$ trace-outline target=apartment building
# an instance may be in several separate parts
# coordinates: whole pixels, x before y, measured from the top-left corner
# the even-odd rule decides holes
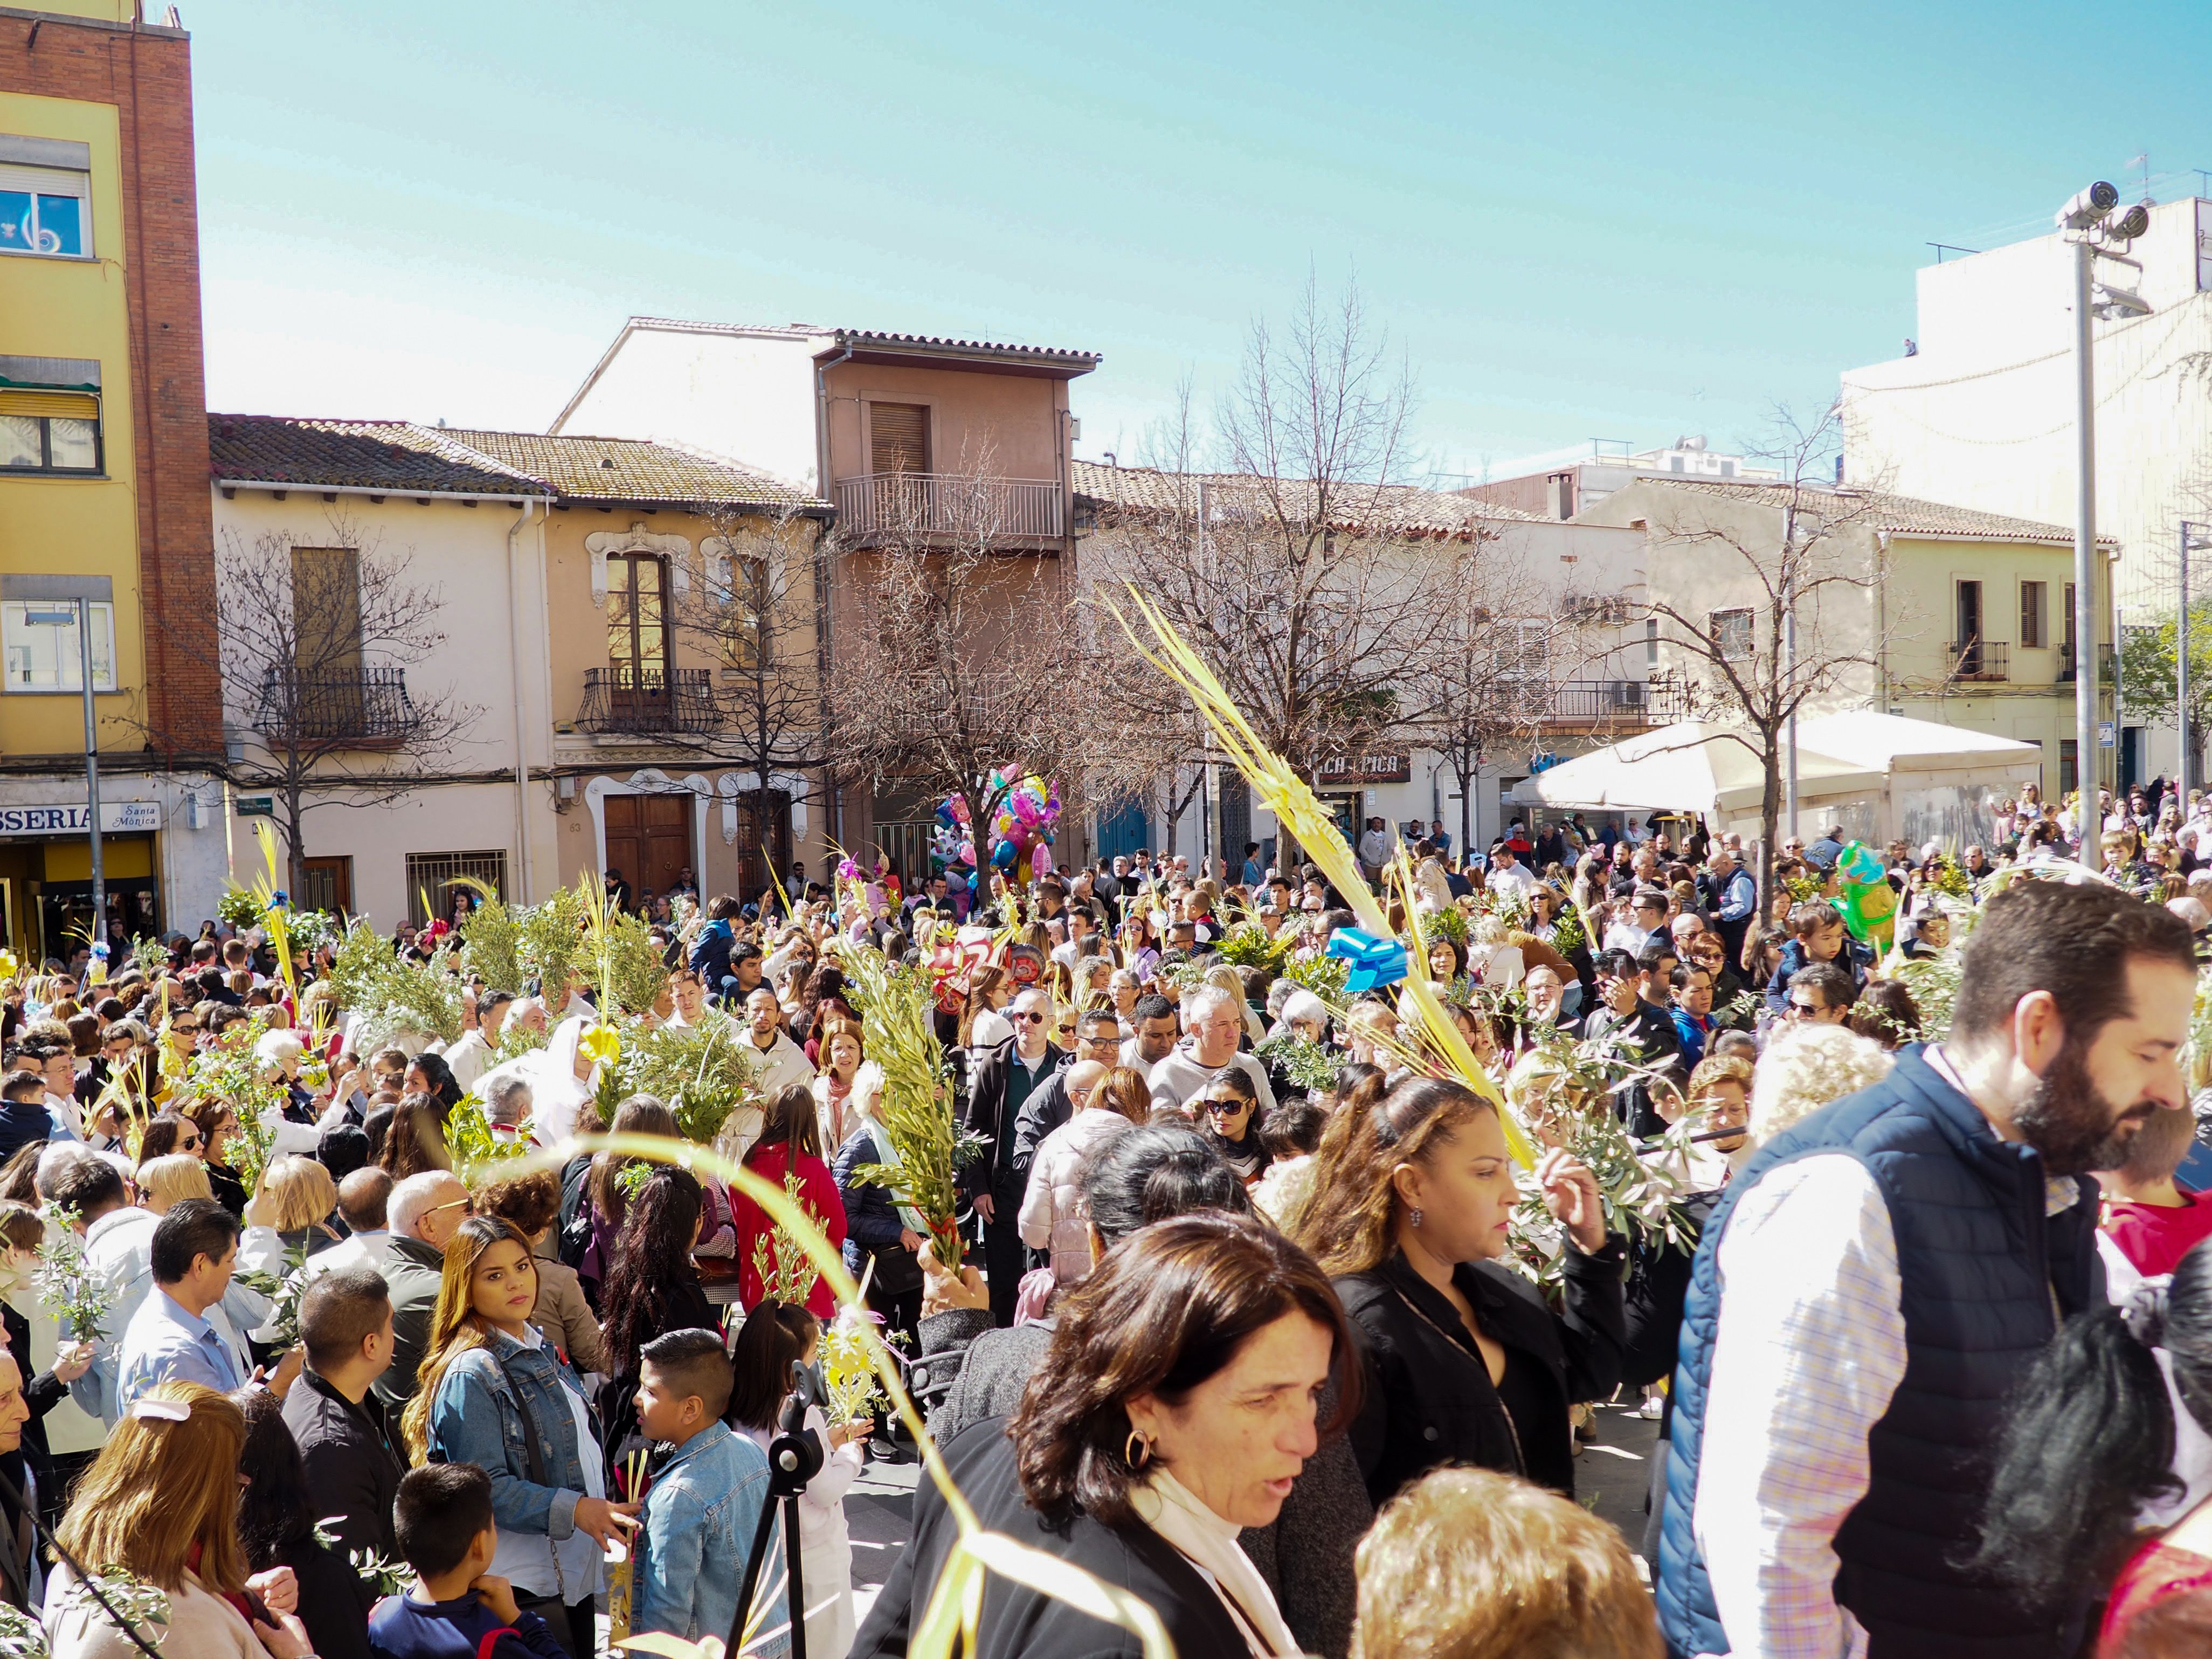
[[[216,415],[210,418],[214,512],[226,585],[283,590],[300,622],[260,652],[234,651],[225,664],[235,775],[252,786],[233,805],[289,823],[289,787],[301,795],[301,902],[368,915],[385,928],[449,911],[458,883],[481,880],[516,902],[532,902],[587,871],[617,872],[636,893],[667,891],[688,872],[705,894],[763,890],[769,867],[821,860],[819,773],[808,770],[818,718],[815,558],[829,505],[748,469],[689,450],[638,441],[434,428],[412,423]]]
[[[2043,752],[2039,783],[2047,793],[2073,788],[2075,766],[2072,533],[2065,527],[1877,491],[1644,477],[1616,489],[1576,521],[1627,529],[1648,538],[1644,572],[1650,604],[1693,621],[1712,640],[1738,639],[1746,661],[1765,649],[1786,513],[1796,507],[1804,575],[1826,578],[1797,609],[1800,659],[1837,664],[1832,689],[1806,708],[1809,714],[1866,708],[2037,744]],[[1693,686],[1714,681],[1711,663],[1680,648],[1672,623],[1655,628],[1654,671]],[[2101,581],[2097,616],[2101,706],[2110,714],[2111,635]],[[2116,540],[2102,544],[2106,570],[2119,554]]]
[[[88,622],[100,789],[99,840],[111,928],[131,933],[194,926],[212,910],[227,869],[221,688],[213,639],[214,589],[201,344],[190,43],[172,8],[163,23],[144,21],[131,0],[54,0],[43,7],[0,12],[0,943],[31,957],[65,953],[92,926],[93,817],[89,808],[81,623]]]
[[[1008,602],[993,626],[1023,627],[1026,596],[1062,598],[1068,591],[1075,550],[1072,446],[1079,432],[1069,399],[1072,382],[1098,367],[1097,353],[811,325],[745,325],[633,317],[550,428],[555,435],[592,431],[684,446],[733,458],[835,507],[836,534],[824,570],[825,662],[842,630],[854,627],[872,550],[891,535],[953,538],[985,524],[994,552],[1004,555]],[[834,790],[827,803],[829,836],[838,847],[881,850],[902,870],[926,868],[935,805],[921,789]],[[992,640],[979,636],[971,648],[988,654]]]

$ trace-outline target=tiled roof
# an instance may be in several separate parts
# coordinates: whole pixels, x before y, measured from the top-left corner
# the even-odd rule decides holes
[[[1005,354],[1094,365],[1102,360],[1100,354],[1062,349],[878,331],[842,329],[833,331],[840,343],[852,343],[933,348]]]
[[[799,323],[786,325],[721,324],[689,319],[638,316],[629,319],[629,326],[687,332],[785,336],[796,338],[819,337],[833,339],[837,344],[874,345],[884,347],[933,349],[1014,356],[1065,363],[1094,365],[1102,361],[1101,354],[1018,343],[883,331],[823,326]]]
[[[448,435],[500,463],[546,481],[564,498],[584,501],[754,505],[798,509],[826,507],[827,504],[754,469],[682,447],[626,439],[457,429]]]
[[[209,416],[211,472],[216,480],[385,490],[395,495],[436,493],[517,497],[550,494],[544,480],[499,463],[459,441],[447,431],[403,421],[357,421],[214,414]]]
[[[1808,486],[1800,488],[1800,508],[1822,518],[1857,523],[1888,533],[1939,539],[2023,541],[2072,545],[2075,532],[2069,527],[1877,491]],[[1793,488],[1787,482],[1766,483],[1691,479],[1648,474],[1635,480],[1746,501],[1781,504],[1778,497]],[[2100,542],[2117,545],[2116,538],[2100,537]]]
[[[209,416],[212,475],[218,482],[372,490],[392,494],[559,497],[580,501],[826,508],[827,504],[750,468],[681,447],[636,441],[437,428],[402,421],[345,421],[217,414]]]
[[[1304,481],[1284,480],[1276,484],[1249,475],[1176,473],[1150,468],[1109,466],[1079,460],[1073,463],[1074,493],[1104,507],[1138,512],[1195,512],[1197,486],[1207,485],[1210,511],[1232,510],[1242,501],[1251,501],[1265,511],[1309,512],[1314,488]],[[1335,528],[1385,529],[1411,535],[1472,536],[1486,523],[1546,521],[1543,516],[1516,508],[1409,486],[1345,485],[1340,489],[1331,516]]]

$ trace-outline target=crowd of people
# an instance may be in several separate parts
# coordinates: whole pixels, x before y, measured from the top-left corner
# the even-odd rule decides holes
[[[1684,818],[1592,827],[1575,814],[1456,855],[1443,832],[1370,823],[1355,852],[1391,933],[1378,939],[1319,867],[1255,845],[1214,867],[1142,854],[1036,877],[934,868],[908,892],[888,866],[700,904],[687,890],[635,898],[667,969],[649,1020],[726,1031],[751,1071],[749,1103],[714,1145],[811,1212],[892,1340],[961,1502],[921,1480],[908,1546],[864,1612],[842,1504],[867,1462],[918,1454],[881,1400],[841,1407],[824,1352],[860,1314],[787,1266],[774,1218],[681,1152],[677,1103],[607,1091],[588,977],[498,990],[413,928],[388,949],[459,982],[459,1037],[376,1029],[341,1005],[327,951],[277,961],[282,929],[215,927],[112,969],[75,960],[17,976],[1,1004],[0,1601],[40,1620],[53,1655],[591,1656],[615,1626],[785,1652],[798,1625],[815,1659],[905,1654],[959,1540],[964,1515],[1140,1597],[1186,1656],[2157,1655],[2203,1652],[2212,1618],[2212,1261],[2192,1100],[2212,1066],[2197,1036],[2198,803],[2106,803],[2105,879],[2064,861],[2076,814],[2023,791],[1967,851],[1786,842],[1764,896],[1740,842]],[[964,1138],[957,1247],[881,1180],[897,1150],[854,960],[865,951],[927,988],[951,1127]],[[1613,1400],[1660,1421],[1646,1528],[1632,1540],[1573,1501],[1595,1405]],[[987,1656],[1139,1652],[1091,1609],[994,1575],[971,1650]],[[813,1449],[803,1492],[772,1498],[770,1449],[793,1437]],[[600,1128],[671,1142],[666,1159],[562,1147]],[[1457,1036],[1449,1054],[1402,993],[1425,979]],[[480,1113],[498,1155],[465,1154],[462,1112]],[[777,1540],[749,1604],[745,1567],[761,1529]],[[225,1097],[231,1060],[275,1092]]]

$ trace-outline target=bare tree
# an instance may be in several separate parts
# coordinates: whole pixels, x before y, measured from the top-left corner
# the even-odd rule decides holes
[[[439,589],[410,581],[410,555],[386,555],[343,512],[332,511],[320,546],[309,546],[287,531],[265,532],[249,545],[228,533],[216,559],[217,615],[211,638],[165,624],[172,647],[195,657],[210,653],[223,676],[229,713],[252,733],[228,772],[234,787],[273,795],[286,845],[291,891],[304,888],[307,814],[320,805],[364,807],[386,805],[424,787],[424,775],[484,712],[422,682],[419,665],[445,643]]]
[[[867,522],[838,531],[854,605],[842,628],[830,684],[834,748],[839,775],[878,793],[899,786],[964,802],[983,857],[988,828],[1010,784],[1023,775],[1073,778],[1085,756],[1086,723],[1078,702],[1082,656],[1059,562],[1018,550],[1008,495],[986,453],[969,456],[959,472],[897,477],[878,483]]]
[[[1461,802],[1460,846],[1473,848],[1474,784],[1486,767],[1511,747],[1533,745],[1561,714],[1557,669],[1561,659],[1580,647],[1586,619],[1563,612],[1495,532],[1486,532],[1455,550],[1451,592],[1430,625],[1418,688],[1421,701],[1413,722],[1419,743],[1442,755],[1458,787]]]
[[[1267,745],[1309,778],[1324,761],[1354,757],[1407,730],[1431,633],[1457,580],[1452,545],[1471,535],[1465,503],[1441,517],[1440,498],[1401,483],[1412,387],[1352,289],[1326,303],[1310,281],[1284,336],[1255,325],[1238,378],[1217,421],[1223,471],[1197,471],[1188,398],[1152,446],[1154,468],[1115,473],[1120,498],[1103,502],[1085,577],[1092,593],[1110,597],[1133,581],[1217,675]],[[1127,719],[1166,718],[1172,688],[1154,689],[1164,705],[1147,709],[1141,690]]]
[[[767,516],[725,507],[701,507],[713,531],[701,541],[705,577],[670,607],[672,629],[711,665],[712,687],[696,720],[675,720],[665,738],[708,762],[731,766],[751,782],[746,794],[750,844],[740,848],[740,858],[757,857],[763,872],[778,869],[775,827],[791,807],[819,800],[825,769],[830,765],[828,655],[828,556],[810,518],[790,510]]]
[[[1678,664],[1690,713],[1729,726],[1728,738],[1751,750],[1763,768],[1759,891],[1771,896],[1788,731],[1793,717],[1875,667],[1882,645],[1867,599],[1882,580],[1882,542],[1867,529],[1875,499],[1869,489],[1836,490],[1818,481],[1841,441],[1840,406],[1831,404],[1809,422],[1779,409],[1772,441],[1759,453],[1782,471],[1778,484],[1681,489],[1648,529],[1654,545],[1700,554],[1697,579],[1676,587],[1662,578],[1657,556],[1647,581],[1647,614],[1658,622],[1660,651]],[[1778,514],[1778,532],[1770,533],[1765,514],[1735,514],[1718,509],[1715,494]],[[1703,604],[1720,592],[1729,595],[1723,605]]]

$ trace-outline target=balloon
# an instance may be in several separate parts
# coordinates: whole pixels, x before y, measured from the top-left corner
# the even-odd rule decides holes
[[[1855,841],[1846,847],[1837,863],[1843,891],[1835,902],[1852,937],[1887,951],[1893,939],[1898,901],[1895,890],[1888,884],[1880,857],[1863,844]]]
[[[1009,872],[1015,868],[1018,857],[1018,850],[1011,841],[1002,840],[994,848],[991,856],[991,863],[994,866]]]

